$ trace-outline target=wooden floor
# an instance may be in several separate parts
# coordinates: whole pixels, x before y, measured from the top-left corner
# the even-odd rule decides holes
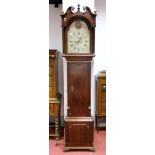
[[[55,141],[54,139],[50,139],[49,142],[49,155],[60,155],[64,154],[71,155],[106,155],[106,130],[102,130],[98,132],[100,133],[97,133],[96,129],[94,132],[94,143],[96,150],[95,152],[85,151],[75,151],[63,152],[64,140],[63,138],[58,141],[58,144],[59,145],[55,146]]]

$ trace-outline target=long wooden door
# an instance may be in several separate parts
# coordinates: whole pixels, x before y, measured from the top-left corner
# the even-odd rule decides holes
[[[90,76],[90,62],[68,62],[68,116],[72,116],[74,117],[79,116],[77,117],[84,116],[90,116],[91,114],[89,106],[90,106]]]

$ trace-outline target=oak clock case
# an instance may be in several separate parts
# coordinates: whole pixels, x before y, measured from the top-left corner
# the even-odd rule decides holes
[[[96,14],[91,12],[90,8],[85,7],[82,12],[79,5],[76,12],[75,12],[73,7],[69,7],[66,12],[61,14],[62,21],[62,25],[63,47],[63,57],[65,57],[67,61],[67,102],[68,100],[67,107],[67,116],[65,119],[65,129],[64,133],[65,139],[64,151],[75,149],[83,149],[87,150],[96,151],[93,143],[94,139],[94,121],[92,116],[91,118],[91,69],[92,71],[91,64],[92,60],[94,56],[95,40],[95,34]]]

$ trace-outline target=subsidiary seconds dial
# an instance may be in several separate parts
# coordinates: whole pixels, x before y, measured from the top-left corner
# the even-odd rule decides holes
[[[68,53],[89,53],[90,49],[89,50],[90,46],[90,42],[89,39],[90,41],[89,35],[90,37],[90,33],[89,31],[86,23],[82,21],[78,21],[80,20],[76,21],[72,23],[68,32]]]

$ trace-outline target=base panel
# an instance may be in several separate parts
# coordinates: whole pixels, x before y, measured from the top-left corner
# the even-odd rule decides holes
[[[66,152],[72,150],[88,150],[94,152],[96,151],[95,147],[64,147],[64,152]]]
[[[64,138],[65,140],[64,151],[75,150],[86,150],[95,151],[94,142],[94,122],[92,118],[93,117],[67,117],[65,120],[65,129],[64,134],[65,132]]]

